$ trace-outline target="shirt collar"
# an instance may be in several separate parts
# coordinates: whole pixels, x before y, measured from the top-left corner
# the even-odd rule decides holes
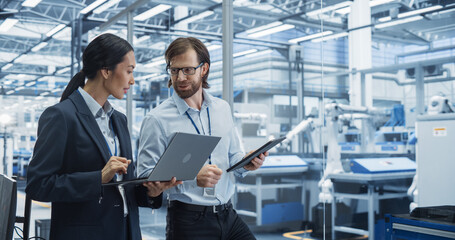
[[[176,105],[178,110],[181,115],[185,114],[190,108],[186,102],[181,98],[178,95],[174,90],[172,97]],[[212,102],[211,95],[204,90],[206,89],[202,89],[202,93],[204,98],[202,105],[201,110],[206,108],[210,106]]]
[[[110,118],[113,113],[114,109],[108,100],[107,100],[102,108],[97,101],[89,94],[82,88],[80,87],[79,86],[78,90],[86,103],[90,111],[93,115],[96,118],[100,117],[103,115],[103,111]]]

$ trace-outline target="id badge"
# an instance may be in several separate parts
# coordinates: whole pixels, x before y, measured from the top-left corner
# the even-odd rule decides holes
[[[204,191],[203,196],[206,197],[213,197],[211,198],[215,197],[215,189],[214,187],[212,188],[204,188]]]

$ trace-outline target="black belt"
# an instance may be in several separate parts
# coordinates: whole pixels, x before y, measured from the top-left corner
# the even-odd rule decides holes
[[[170,201],[169,206],[171,208],[181,209],[184,210],[198,212],[204,212],[215,213],[227,210],[232,208],[232,205],[230,201],[228,203],[219,205],[209,206],[197,205],[193,204],[189,204],[178,201]]]

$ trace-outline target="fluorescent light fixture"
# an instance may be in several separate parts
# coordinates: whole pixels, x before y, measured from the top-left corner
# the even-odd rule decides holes
[[[173,7],[171,5],[161,4],[157,6],[152,8],[134,17],[133,19],[137,21],[143,21],[152,17],[165,11]]]
[[[313,42],[318,42],[325,41],[338,38],[348,36],[348,32],[340,32],[342,33],[338,33],[327,36],[314,39],[310,40]]]
[[[406,18],[399,20],[392,21],[379,24],[375,25],[375,28],[379,29],[388,27],[405,23],[419,20],[423,19],[423,17],[419,15],[417,16]]]
[[[150,35],[146,35],[142,36],[136,39],[135,43],[134,41],[135,44],[140,43],[149,39],[150,39]]]
[[[214,12],[210,10],[208,10],[201,13],[190,17],[182,20],[183,21],[177,22],[183,24],[187,24],[198,20],[214,14]]]
[[[397,0],[371,0],[370,3],[370,8],[373,7],[384,4],[395,1]],[[336,10],[337,13],[340,14],[344,15],[350,13],[351,9],[350,6],[348,7],[346,7]]]
[[[253,33],[248,35],[248,37],[256,38],[268,35],[279,32],[295,28],[295,26],[291,24],[284,24],[282,25],[281,25],[267,29],[257,32]]]
[[[158,65],[166,64],[166,62],[164,58],[165,57],[155,57],[157,58],[153,58],[150,63],[145,64],[144,67],[148,68],[151,67],[160,66]]]
[[[17,63],[21,61],[27,57],[27,55],[20,55],[20,56],[16,58],[16,59],[12,62]]]
[[[272,23],[257,27],[253,28],[250,29],[245,31],[245,32],[249,34],[257,32],[274,27],[284,24],[280,21],[275,21],[277,22],[272,22]]]
[[[370,7],[374,7],[380,5],[388,3],[395,1],[397,0],[371,0],[370,3]]]
[[[260,56],[270,54],[274,51],[270,49],[265,49],[267,50],[257,51],[253,53],[248,54],[248,58],[249,57],[251,58]]]
[[[455,8],[450,9],[446,10],[433,13],[433,15],[436,14],[443,14],[455,11]]]
[[[4,65],[1,70],[4,71],[12,67],[14,65],[11,63],[7,63],[9,64]]]
[[[213,44],[208,46],[207,47],[208,51],[211,51],[221,48],[221,45]]]
[[[71,37],[71,32],[72,28],[68,26],[65,27],[59,31],[52,35],[52,38],[57,39],[59,40],[64,39],[67,37],[68,37],[70,41]]]
[[[15,91],[19,91],[25,89],[25,87],[24,86],[20,86],[20,87],[15,88]]]
[[[102,13],[103,12],[106,10],[119,2],[121,1],[119,0],[110,0],[110,1],[97,8],[93,11],[93,13],[98,14]]]
[[[48,45],[48,42],[42,42],[40,43],[31,49],[32,52],[36,52]]]
[[[3,22],[0,26],[0,32],[6,32],[12,27],[19,21],[18,19],[8,18],[3,21]]]
[[[70,70],[72,68],[68,67],[66,67],[61,69],[55,72],[58,74],[62,74]]]
[[[42,93],[41,92],[40,96],[45,96],[50,94],[51,93],[47,91]]]
[[[32,8],[39,4],[42,0],[27,0],[23,2],[22,5],[22,6],[26,7],[30,7]]]
[[[415,15],[420,14],[431,11],[436,10],[442,8],[442,6],[440,5],[437,5],[430,7],[416,10],[403,13],[398,14],[398,18],[402,18]]]
[[[383,17],[378,19],[379,22],[387,22],[392,20],[393,19],[389,16],[385,17]]]
[[[234,59],[236,57],[242,56],[248,54],[254,53],[258,51],[257,49],[250,49],[245,51],[244,51],[233,54]]]
[[[6,96],[7,95],[11,94],[15,92],[15,90],[8,90],[10,91],[6,92]]]
[[[316,16],[321,14],[327,12],[335,10],[342,8],[349,7],[352,3],[352,1],[346,1],[336,4],[332,5],[319,9],[306,13],[307,16]]]
[[[32,81],[24,85],[27,87],[29,87],[36,84],[36,82],[34,81]]]
[[[50,92],[55,93],[61,91],[61,88],[57,88],[53,90]]]
[[[86,7],[80,11],[80,14],[86,14],[96,8],[108,0],[96,0],[96,1]]]
[[[45,98],[42,96],[38,96],[34,99],[37,100],[41,100]]]
[[[334,32],[330,31],[326,31],[322,32],[313,34],[298,38],[292,39],[291,39],[287,42],[293,43],[297,43],[303,41],[310,40],[312,39],[321,37],[332,34]]]
[[[49,37],[53,35],[58,32],[64,28],[65,28],[66,25],[64,24],[59,24],[48,32],[46,34],[47,37]]]
[[[24,103],[26,104],[27,103],[31,103],[33,101],[29,100],[25,100]]]

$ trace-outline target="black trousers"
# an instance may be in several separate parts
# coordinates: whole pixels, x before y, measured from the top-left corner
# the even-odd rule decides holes
[[[210,210],[213,208],[208,208],[202,211],[194,211],[177,207],[171,205],[168,209],[167,217],[166,236],[167,240],[219,240],[254,240],[256,239],[248,227],[231,206],[216,213]]]

